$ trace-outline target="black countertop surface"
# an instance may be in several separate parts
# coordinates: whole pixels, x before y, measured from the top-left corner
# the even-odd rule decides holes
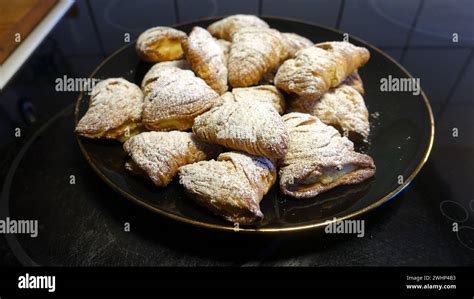
[[[1,213],[15,219],[38,219],[40,226],[38,238],[6,235],[0,237],[0,265],[56,265],[211,266],[242,265],[295,266],[474,266],[474,188],[472,172],[474,168],[474,134],[472,120],[474,114],[473,83],[474,78],[472,14],[463,11],[455,21],[449,13],[432,5],[446,5],[429,0],[407,8],[403,17],[386,7],[371,7],[372,11],[363,8],[372,2],[363,0],[358,7],[350,2],[339,6],[316,0],[328,13],[314,16],[313,21],[350,31],[379,46],[403,64],[414,76],[419,77],[435,113],[436,133],[434,146],[430,158],[413,182],[401,193],[388,203],[365,215],[365,237],[359,238],[353,235],[329,235],[319,231],[273,235],[246,235],[211,231],[182,224],[152,213],[122,198],[97,177],[81,155],[73,134],[72,106],[78,94],[54,91],[55,79],[64,75],[72,77],[87,77],[99,62],[121,44],[113,36],[122,34],[126,28],[133,27],[132,38],[146,28],[158,24],[146,14],[134,23],[118,23],[116,14],[108,13],[116,7],[102,7],[94,1],[78,1],[76,8],[61,22],[2,93],[0,103],[1,136],[0,175],[3,183],[0,201]],[[285,1],[253,1],[245,1],[242,7],[222,3],[212,14],[227,14],[239,12],[278,14],[307,19],[302,6],[285,14]],[[163,25],[205,16],[207,0],[193,13],[185,1],[155,1],[159,8],[156,12]],[[372,28],[365,19],[365,32],[352,17],[362,11],[378,17],[379,29]],[[454,28],[436,29],[431,23],[435,16],[442,24],[446,18]],[[462,42],[454,43],[445,35],[459,30]],[[403,22],[393,21],[411,14],[412,18]],[[15,137],[15,128],[21,128],[21,137]],[[130,223],[130,233],[123,230],[126,222]],[[453,222],[458,223],[459,231],[453,232]],[[75,184],[70,184],[71,175],[75,175]],[[380,30],[385,31],[390,38],[380,35]],[[174,9],[176,14],[163,13]],[[328,14],[341,9],[343,13]],[[451,7],[458,13],[461,7]],[[468,1],[462,5],[474,5]]]

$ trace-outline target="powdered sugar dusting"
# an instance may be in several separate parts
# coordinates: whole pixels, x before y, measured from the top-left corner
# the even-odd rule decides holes
[[[243,151],[255,155],[260,155],[272,158],[280,158],[285,155],[289,139],[288,132],[280,116],[271,104],[262,102],[244,101],[226,101],[224,103],[197,117],[193,126],[193,132],[198,138],[207,142],[219,144],[228,148]]]
[[[77,124],[76,128],[76,132],[81,135],[92,138],[101,138],[106,136],[109,131],[116,129],[130,122],[140,122],[143,104],[143,94],[139,87],[122,78],[109,78],[98,83],[92,91],[89,103],[89,107],[86,113]]]

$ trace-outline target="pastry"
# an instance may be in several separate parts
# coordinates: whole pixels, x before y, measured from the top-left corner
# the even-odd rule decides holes
[[[285,48],[289,58],[293,58],[298,50],[314,45],[311,41],[301,36],[294,33],[281,33],[283,44]],[[259,84],[274,84],[274,79],[280,64],[279,64],[264,74]]]
[[[246,27],[234,33],[229,55],[228,68],[228,78],[229,82],[232,87],[245,87],[257,84],[262,78],[265,73],[275,68],[286,58],[287,54],[280,33],[274,29]]]
[[[331,125],[343,133],[343,135],[354,141],[358,141],[362,139],[367,139],[370,130],[369,126],[368,111],[365,105],[363,98],[357,90],[346,84],[341,85],[328,91],[319,99],[314,100],[296,99],[290,101],[290,111],[306,113],[316,116],[320,120],[327,125]]]
[[[235,88],[231,91],[236,100],[248,99],[252,101],[257,101],[270,103],[276,109],[278,113],[282,114],[285,110],[286,106],[285,99],[284,95],[273,85],[261,85],[257,86],[243,88]]]
[[[193,72],[189,70],[185,70],[172,66],[158,67],[154,71],[152,78],[145,82],[143,89],[145,97],[142,116],[143,125],[150,130],[162,131],[179,130],[185,130],[191,128],[195,117],[209,110],[217,99],[219,95],[200,78],[195,76]]]
[[[138,86],[122,78],[111,78],[99,82],[92,90],[88,109],[84,116],[80,119],[76,126],[75,131],[78,135],[94,139],[116,139],[122,142],[140,131],[141,123],[141,116],[143,104],[143,94]]]
[[[289,140],[287,130],[280,116],[271,104],[263,102],[262,101],[226,101],[221,105],[214,108],[196,118],[192,129],[197,138],[210,143],[219,144],[231,149],[242,151],[257,156],[265,156],[269,158],[280,158],[284,156],[287,151],[287,147]]]
[[[357,70],[356,70],[345,79],[341,84],[341,85],[344,84],[350,86],[356,90],[362,95],[366,94],[365,93],[365,90],[363,84],[363,82]]]
[[[336,87],[348,76],[358,68],[363,65],[369,60],[370,54],[366,48],[361,47],[357,47],[347,42],[328,42],[317,44],[313,46],[303,49],[297,52],[295,58],[286,60],[279,69],[275,77],[275,85],[286,92],[299,95],[301,97],[309,99],[314,99],[319,98],[332,87]]]
[[[227,66],[229,54],[230,50],[231,42],[221,39],[217,39],[217,41],[223,52],[224,56],[225,65]]]
[[[286,105],[284,96],[275,86],[271,85],[260,85],[258,86],[249,87],[243,88],[236,88],[232,89],[232,92],[227,92],[220,98],[220,102],[229,100],[232,101],[239,101],[248,100],[253,102],[258,101],[262,102],[266,102],[272,105],[276,109],[279,114],[283,114]]]
[[[225,18],[221,20],[215,22],[208,26],[207,30],[215,37],[219,39],[223,39],[228,41],[232,41],[233,33],[242,28],[247,27],[265,28],[269,28],[269,26],[266,22],[255,16],[251,15],[237,14]]]
[[[153,27],[143,32],[139,37],[136,44],[136,50],[139,57],[148,62],[156,62],[181,59],[183,56],[183,51],[181,45],[181,41],[185,39],[187,35],[183,32],[169,27]]]
[[[186,59],[191,65],[194,72],[219,94],[222,94],[228,90],[227,81],[227,67],[223,50],[216,40],[212,37],[208,31],[200,27],[194,27],[187,39],[183,40],[182,45]]]
[[[172,131],[170,132],[144,132],[132,137],[124,143],[123,148],[130,158],[125,165],[126,168],[136,174],[150,178],[155,185],[160,187],[168,185],[177,173],[179,168],[184,165],[208,159],[215,158],[220,152],[220,147],[202,142],[198,140],[189,132]]]
[[[281,33],[285,47],[287,51],[290,58],[294,57],[297,51],[314,45],[314,43],[310,40],[304,37],[294,33]]]
[[[259,85],[274,85],[274,78],[276,74],[278,67],[273,70],[267,72],[263,75],[261,81],[260,79]]]
[[[354,151],[353,143],[345,137],[342,137],[336,129],[323,123],[317,118],[308,114],[294,112],[284,115],[283,119],[289,131],[290,139],[288,152],[284,158],[279,161],[280,188],[283,193],[296,198],[310,198],[336,187],[342,185],[359,183],[375,175],[375,166],[371,157]]]
[[[261,221],[264,216],[260,209],[259,204],[263,197],[268,191],[274,183],[276,179],[276,169],[272,162],[268,159],[264,157],[258,157],[236,152],[221,153],[217,159],[218,160],[204,161],[180,167],[179,174],[180,182],[184,187],[189,196],[199,204],[209,209],[214,213],[223,217],[228,221],[242,225],[249,225]]]
[[[159,69],[163,67],[176,67],[183,70],[191,70],[191,66],[186,60],[180,59],[182,60],[167,61],[163,62],[159,62],[153,65],[147,72],[142,80],[141,84],[141,88],[144,89],[145,85],[146,85],[152,81],[156,80],[160,73]]]

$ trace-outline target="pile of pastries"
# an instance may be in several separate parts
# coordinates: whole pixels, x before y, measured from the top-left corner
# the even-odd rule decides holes
[[[129,158],[123,166],[132,173],[151,181],[158,187],[165,187],[177,176],[189,197],[205,208],[231,222],[247,225],[258,224],[264,216],[260,209],[260,201],[276,182],[278,172],[280,192],[297,199],[313,198],[319,194],[341,185],[360,183],[376,174],[372,157],[355,151],[353,142],[363,142],[369,135],[368,111],[363,99],[364,91],[363,84],[357,70],[369,61],[370,53],[366,48],[355,46],[347,42],[334,41],[315,44],[306,38],[293,33],[282,33],[272,28],[264,21],[253,15],[233,15],[213,23],[206,29],[195,26],[189,34],[169,27],[155,27],[142,32],[136,44],[137,55],[143,60],[153,64],[138,86],[122,78],[109,78],[97,84],[91,94],[88,110],[78,123],[75,130],[76,134],[93,139],[115,139],[121,142]]]

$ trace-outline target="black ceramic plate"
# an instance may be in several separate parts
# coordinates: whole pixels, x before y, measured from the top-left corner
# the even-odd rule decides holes
[[[351,36],[350,41],[354,44],[368,48],[371,53],[371,60],[360,71],[366,90],[365,100],[370,114],[371,130],[370,143],[356,145],[357,149],[372,155],[377,168],[376,177],[359,185],[340,187],[311,199],[297,200],[288,197],[279,192],[277,183],[263,199],[261,205],[265,218],[261,225],[250,227],[241,227],[240,231],[276,232],[300,230],[323,226],[330,221],[350,218],[372,209],[389,200],[405,188],[419,171],[427,159],[433,142],[434,134],[434,122],[431,109],[428,101],[423,93],[416,96],[409,92],[381,92],[380,78],[407,78],[412,77],[404,68],[387,55],[365,42]],[[103,180],[126,197],[160,214],[195,225],[222,230],[234,230],[233,225],[212,214],[189,199],[176,180],[166,188],[159,189],[150,183],[127,172],[122,165],[126,157],[120,143],[95,141],[78,138],[79,145],[88,162]],[[135,52],[133,43],[120,49],[105,60],[93,73],[92,77],[102,79],[113,77],[122,77],[139,85],[144,75],[151,65],[140,61]],[[270,18],[264,18],[272,27],[284,32],[294,32],[310,39],[315,42],[342,40],[343,34],[335,30],[293,20]],[[175,27],[188,33],[195,26],[205,27],[218,18],[213,18],[179,25]],[[86,112],[89,96],[81,95],[78,100],[76,111],[76,122]]]

